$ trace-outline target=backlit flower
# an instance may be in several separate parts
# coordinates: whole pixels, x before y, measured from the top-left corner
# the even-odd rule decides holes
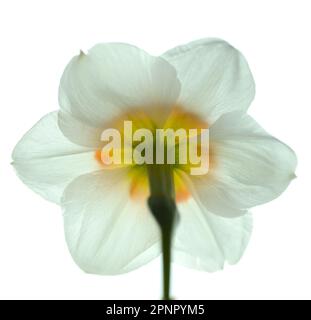
[[[135,128],[208,128],[210,137],[209,156],[210,162],[208,174],[199,176],[190,175],[186,165],[174,165],[175,195],[180,218],[175,233],[173,247],[173,261],[191,267],[209,271],[221,270],[225,262],[233,264],[239,260],[249,242],[252,226],[252,219],[248,209],[269,201],[280,195],[295,176],[296,158],[294,152],[287,146],[267,133],[246,113],[255,93],[255,85],[247,63],[241,53],[223,40],[212,39],[198,41],[172,49],[159,57],[154,57],[133,46],[125,44],[98,44],[86,54],[82,52],[71,60],[64,72],[59,89],[59,99],[60,109],[45,116],[20,140],[13,153],[14,167],[22,181],[45,198],[61,205],[63,210],[66,239],[71,254],[76,263],[86,272],[100,274],[117,274],[127,272],[144,264],[158,256],[161,252],[159,228],[145,203],[149,193],[146,165],[104,165],[101,151],[103,146],[101,135],[105,128],[120,128],[125,120],[131,120]]]

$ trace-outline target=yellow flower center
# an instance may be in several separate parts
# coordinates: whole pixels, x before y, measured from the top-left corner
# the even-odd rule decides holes
[[[197,129],[199,133],[201,129],[208,129],[208,124],[196,115],[183,109],[182,107],[177,106],[168,111],[167,108],[139,108],[133,109],[129,112],[125,112],[120,116],[116,118],[104,127],[116,129],[121,133],[122,143],[124,140],[124,121],[132,121],[133,134],[137,129],[147,129],[154,133],[156,129],[173,129],[175,132],[179,129],[184,129],[188,134],[190,129]],[[133,163],[130,167],[128,177],[130,180],[130,197],[135,200],[144,201],[149,195],[149,186],[147,170],[147,164],[140,165]],[[176,164],[173,165],[173,170],[176,201],[179,202],[186,201],[191,195],[181,174],[181,171],[188,173],[192,164],[190,164],[188,159],[186,164],[178,164],[179,154],[178,142],[176,141],[175,154]],[[102,152],[102,150],[95,151],[95,159],[106,169],[115,168],[116,164],[107,165],[104,158],[110,156]],[[124,142],[122,144],[122,149],[117,151],[121,153],[123,159],[124,152]],[[126,165],[123,161],[120,166]],[[154,146],[150,146],[152,149]]]

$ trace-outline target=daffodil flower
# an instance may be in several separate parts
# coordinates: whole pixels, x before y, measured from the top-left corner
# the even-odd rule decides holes
[[[137,47],[120,43],[98,44],[86,53],[81,52],[70,61],[62,76],[59,89],[59,101],[60,109],[45,116],[20,140],[13,153],[13,164],[21,180],[32,189],[46,199],[62,205],[66,240],[72,257],[79,267],[88,273],[107,275],[126,273],[143,265],[161,254],[161,231],[148,207],[147,200],[150,195],[150,173],[147,165],[106,165],[101,156],[102,142],[101,135],[105,128],[119,128],[125,120],[131,120],[136,128],[208,128],[210,137],[209,153],[210,163],[208,173],[200,176],[190,175],[187,165],[172,165],[171,172],[174,183],[173,191],[178,217],[172,244],[172,261],[188,267],[211,272],[222,269],[225,263],[234,264],[239,261],[249,241],[252,228],[252,219],[249,209],[274,199],[284,191],[295,176],[296,156],[289,147],[270,135],[246,113],[255,93],[255,85],[248,65],[242,54],[228,43],[218,39],[204,39],[174,48],[159,57],[152,56]],[[159,190],[165,190],[165,185],[154,186]]]

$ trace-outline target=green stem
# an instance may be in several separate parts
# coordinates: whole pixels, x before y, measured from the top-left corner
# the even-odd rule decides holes
[[[159,225],[161,232],[162,243],[163,263],[163,300],[170,300],[170,282],[171,260],[171,249],[172,237],[176,215],[175,195],[173,173],[172,169],[170,165],[158,165],[148,165],[148,172],[150,191],[150,196],[148,200],[148,204],[151,211]]]

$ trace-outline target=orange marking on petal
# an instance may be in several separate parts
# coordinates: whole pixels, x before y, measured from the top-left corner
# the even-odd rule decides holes
[[[94,156],[96,160],[104,169],[114,169],[119,167],[123,167],[125,165],[123,164],[113,164],[115,163],[108,164],[110,156],[109,153],[111,151],[107,151],[105,154],[104,152],[100,150],[96,150]],[[115,151],[118,152],[122,152],[119,150]]]
[[[109,158],[109,156],[108,151],[105,155],[101,150],[97,150],[95,153],[95,158],[101,165],[109,167],[111,165],[107,165],[108,160]]]
[[[102,159],[101,150],[96,150],[95,153],[95,158],[102,166],[103,164]]]

